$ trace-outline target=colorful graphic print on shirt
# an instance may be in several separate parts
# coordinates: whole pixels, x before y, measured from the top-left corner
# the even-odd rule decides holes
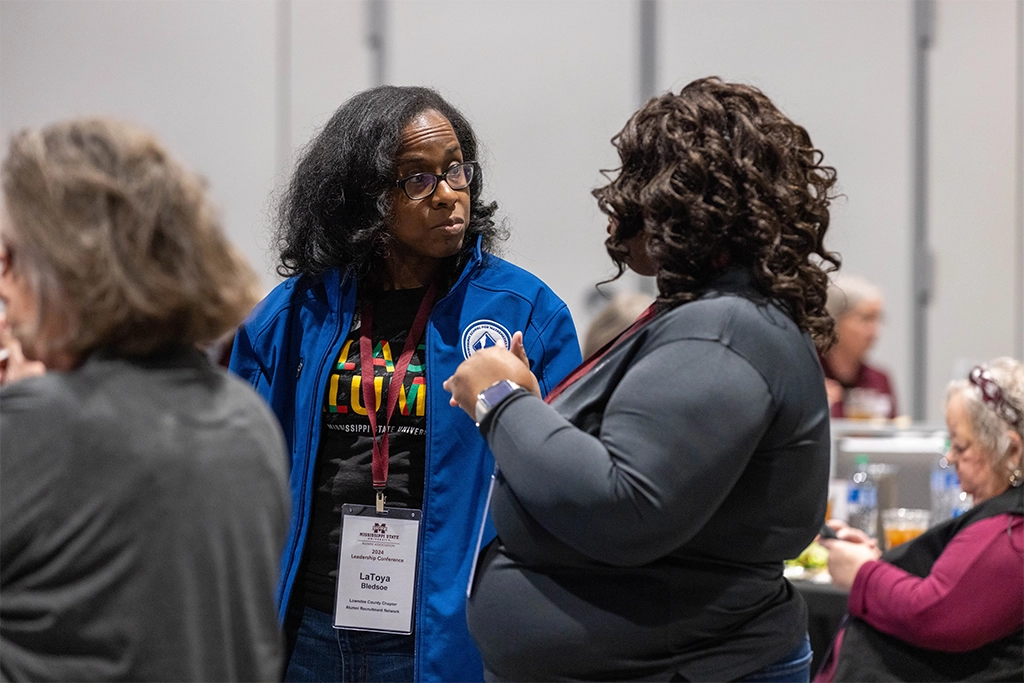
[[[421,342],[414,351],[403,383],[395,388],[391,386],[395,366],[405,342],[404,338],[374,339],[373,363],[374,375],[375,410],[378,415],[378,433],[384,433],[386,414],[385,400],[394,388],[399,392],[388,431],[392,433],[406,433],[422,436],[426,404],[425,365],[425,345]],[[325,426],[334,431],[370,435],[370,427],[363,398],[360,353],[358,334],[353,334],[345,342],[329,376],[324,409]]]

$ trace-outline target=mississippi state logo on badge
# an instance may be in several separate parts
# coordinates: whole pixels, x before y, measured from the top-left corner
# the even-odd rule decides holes
[[[467,327],[462,334],[461,342],[464,358],[468,359],[472,354],[482,349],[496,346],[502,348],[509,349],[511,344],[511,335],[505,327],[493,320],[478,320]]]

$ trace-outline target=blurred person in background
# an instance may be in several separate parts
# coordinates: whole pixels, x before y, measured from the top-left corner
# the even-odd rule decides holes
[[[859,681],[872,680],[928,681],[991,680],[1022,680],[1024,676],[1024,495],[1021,448],[1024,441],[1024,364],[1009,358],[1000,358],[973,369],[967,379],[952,381],[947,389],[946,418],[950,439],[949,462],[955,467],[963,491],[973,496],[974,508],[883,554],[864,533],[831,520],[840,540],[821,539],[830,552],[828,564],[835,585],[849,589],[849,621],[833,645],[831,657],[825,661],[817,680]]]
[[[497,204],[485,201],[476,138],[467,119],[436,92],[425,88],[384,86],[359,93],[341,106],[299,159],[279,215],[280,274],[291,276],[261,303],[237,334],[230,366],[265,397],[283,423],[290,451],[293,512],[278,596],[288,642],[286,681],[481,680],[484,668],[465,624],[465,592],[494,463],[480,432],[449,406],[441,384],[463,360],[484,347],[514,347],[528,358],[543,391],[551,387],[581,361],[576,332],[566,305],[539,279],[491,254],[503,236],[493,219]],[[422,510],[415,604],[391,609],[413,611],[412,634],[334,627],[336,608],[343,617],[363,606],[349,601],[382,599],[360,583],[339,583],[339,544],[353,518],[342,510],[379,501],[386,516],[402,510]],[[495,534],[489,523],[481,531],[485,543]]]
[[[445,384],[455,402],[479,423],[499,466],[491,510],[498,537],[482,551],[466,613],[492,680],[718,680],[807,681],[811,660],[805,602],[783,576],[783,561],[797,555],[813,540],[825,511],[830,448],[828,407],[816,346],[831,342],[833,321],[825,311],[827,267],[838,259],[823,248],[835,175],[807,134],[755,87],[708,78],[649,100],[613,140],[622,163],[617,176],[594,194],[609,218],[607,248],[617,266],[657,277],[658,302],[603,353],[593,357],[543,400],[528,366],[513,353],[491,348],[469,358]]]
[[[5,680],[274,680],[280,677],[284,651],[273,596],[288,514],[284,444],[279,425],[254,391],[210,362],[196,347],[235,327],[251,308],[257,296],[257,277],[226,239],[200,180],[176,162],[148,132],[107,120],[74,120],[16,134],[1,169],[3,207],[0,216],[0,299],[5,305],[8,330],[29,359],[48,369],[0,389],[0,676]]]
[[[622,292],[614,295],[593,320],[585,333],[582,347],[583,357],[588,358],[614,339],[634,322],[652,303],[652,296],[635,292]]]
[[[894,418],[898,414],[895,394],[887,373],[867,364],[867,355],[875,343],[883,317],[883,298],[881,289],[861,276],[841,273],[834,276],[829,286],[827,304],[828,312],[836,322],[836,343],[820,357],[825,375],[831,415],[838,418]]]

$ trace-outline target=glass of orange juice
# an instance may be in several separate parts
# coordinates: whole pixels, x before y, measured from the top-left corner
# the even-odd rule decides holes
[[[887,550],[918,537],[928,529],[930,515],[930,511],[925,509],[895,508],[882,510],[882,522],[885,539],[885,546]]]

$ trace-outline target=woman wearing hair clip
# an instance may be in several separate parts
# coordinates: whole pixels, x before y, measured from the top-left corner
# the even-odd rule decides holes
[[[1024,675],[1024,489],[1022,485],[1022,442],[1024,438],[1024,364],[1013,359],[1001,358],[973,369],[967,379],[954,381],[947,388],[946,418],[951,444],[947,458],[956,469],[963,491],[973,496],[974,508],[933,528],[916,539],[881,555],[861,532],[835,523],[840,540],[821,540],[830,551],[829,570],[837,586],[850,588],[848,625],[839,634],[817,680],[1021,680]]]

